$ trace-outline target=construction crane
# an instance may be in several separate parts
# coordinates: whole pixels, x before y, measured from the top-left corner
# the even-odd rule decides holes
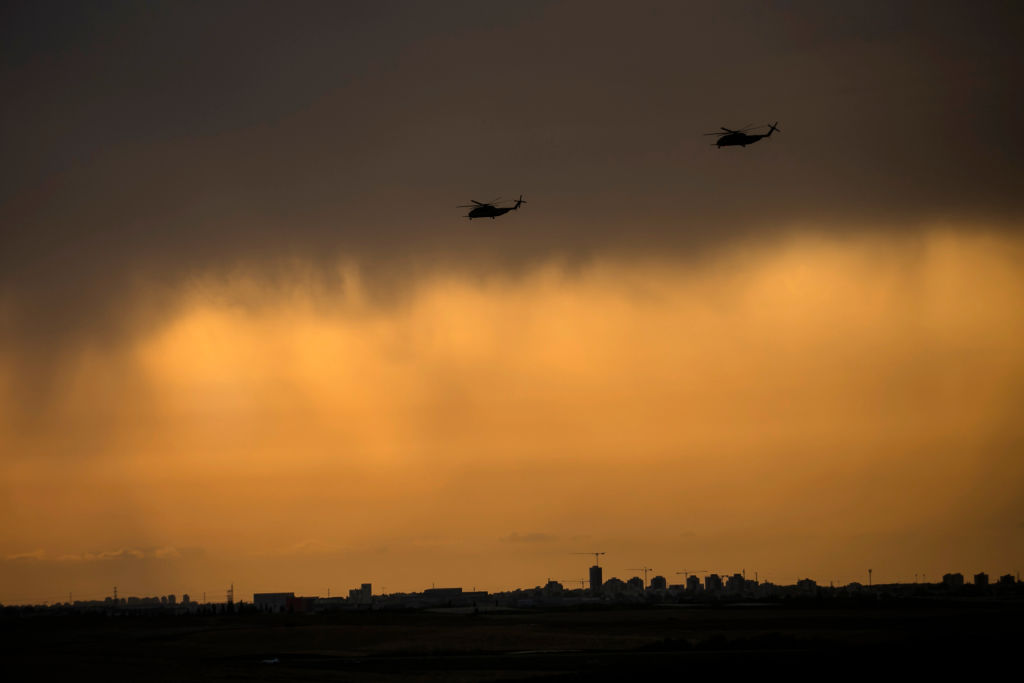
[[[599,567],[599,556],[607,553],[605,552],[573,552],[572,554],[581,554],[588,555],[592,554],[595,555],[595,565]]]
[[[628,571],[644,571],[644,587],[646,590],[647,584],[647,575],[648,571],[652,571],[654,569],[646,566],[641,568],[627,568]]]
[[[708,573],[714,570],[683,570],[675,572],[676,574],[680,574],[684,575],[684,582],[686,581],[689,575],[694,575],[702,573]]]

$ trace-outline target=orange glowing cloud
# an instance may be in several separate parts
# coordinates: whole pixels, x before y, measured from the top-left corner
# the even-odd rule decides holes
[[[146,550],[137,560],[173,589],[243,577],[258,591],[270,583],[302,589],[370,578],[393,589],[421,589],[427,579],[492,588],[531,583],[579,569],[571,552],[596,543],[629,566],[697,561],[760,568],[788,581],[799,573],[850,580],[869,553],[896,578],[947,562],[1004,563],[1019,562],[1022,466],[1015,456],[1024,433],[1015,418],[1024,388],[1024,244],[1011,238],[936,230],[920,238],[827,240],[801,236],[774,246],[734,251],[702,264],[607,259],[570,272],[553,262],[522,277],[469,278],[452,272],[426,276],[401,303],[379,306],[361,292],[357,270],[344,268],[340,290],[314,288],[298,273],[292,286],[267,286],[255,272],[194,283],[167,324],[118,351],[82,350],[46,410],[29,420],[11,417],[0,424],[5,445],[0,491],[8,520],[0,540],[5,569],[64,555],[83,557],[126,548],[204,548],[200,556]],[[9,372],[1,400],[13,410],[17,395]]]

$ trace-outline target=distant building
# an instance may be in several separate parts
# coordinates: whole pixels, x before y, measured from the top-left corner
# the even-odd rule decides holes
[[[372,584],[368,583],[363,583],[359,588],[351,589],[348,592],[349,601],[356,604],[370,604],[372,601]]]
[[[289,606],[289,601],[295,598],[294,592],[288,592],[286,593],[254,593],[253,603],[256,609],[260,611],[269,612],[284,612],[288,610]]]
[[[626,587],[628,591],[635,592],[643,592],[645,588],[643,579],[637,576],[634,576],[626,582]]]
[[[999,585],[1015,585],[1015,579],[1014,575],[1010,574],[1006,574],[1001,576],[999,580]]]
[[[479,601],[487,600],[489,596],[486,591],[465,591],[460,587],[453,587],[449,588],[433,588],[424,590],[422,594],[424,606],[449,606],[453,607],[464,606],[474,606]],[[536,597],[536,593],[530,591],[531,597]]]
[[[616,577],[612,577],[602,584],[602,592],[612,595],[617,595],[622,593],[625,591],[626,583]]]
[[[989,577],[987,573],[981,572],[982,573],[975,574],[973,578],[975,586],[982,587],[987,587],[989,584]]]
[[[745,586],[745,579],[742,574],[736,573],[726,579],[725,592],[731,595],[737,595],[743,593]]]
[[[695,575],[689,575],[686,579],[686,590],[692,593],[698,593],[701,589],[701,583],[699,578]]]
[[[650,588],[656,590],[667,590],[667,581],[665,577],[659,575],[652,578],[650,584]]]
[[[314,611],[318,612],[333,611],[339,611],[344,609],[350,605],[344,596],[334,596],[332,597],[315,597]]]
[[[287,599],[286,608],[289,613],[312,613],[315,609],[318,598],[315,597],[294,596]]]
[[[956,573],[948,573],[943,576],[942,584],[947,588],[958,588],[964,586],[964,578],[962,574],[958,572]]]
[[[590,566],[589,575],[591,591],[595,594],[600,593],[603,582],[603,574],[602,569],[599,565]]]
[[[710,593],[720,593],[723,589],[723,583],[721,577],[717,574],[712,573],[705,577],[704,583],[706,591]]]

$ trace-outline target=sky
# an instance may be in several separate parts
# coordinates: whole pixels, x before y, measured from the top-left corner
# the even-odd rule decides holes
[[[950,571],[1012,573],[1024,566],[1024,430],[1016,420],[1024,394],[1024,143],[1021,138],[1024,13],[1015,3],[799,2],[77,3],[25,2],[0,8],[0,152],[0,603],[136,594],[254,592],[337,593],[366,581],[387,593],[445,585],[494,590],[585,578],[589,551],[605,551],[606,574],[627,578],[646,565],[675,582],[682,570],[743,571],[782,584],[809,576],[821,581],[907,581]],[[708,131],[778,121],[780,132],[748,148],[716,148]],[[526,205],[496,220],[467,220],[458,205],[524,195]]]

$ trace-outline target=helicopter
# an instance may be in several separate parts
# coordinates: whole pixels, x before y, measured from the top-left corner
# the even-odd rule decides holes
[[[520,194],[519,198],[512,207],[496,207],[493,202],[485,203],[474,200],[470,200],[474,203],[467,205],[461,205],[456,208],[472,208],[466,217],[470,219],[476,218],[489,217],[493,219],[510,211],[517,210],[525,201]]]
[[[764,134],[750,134],[749,131],[759,128],[763,128],[766,126],[751,126],[738,130],[732,130],[721,126],[722,132],[707,133],[704,135],[715,135],[719,136],[718,140],[714,143],[717,147],[738,145],[744,147],[749,144],[753,144],[764,138],[770,137],[772,133],[779,130],[776,123],[770,124],[768,132]]]

